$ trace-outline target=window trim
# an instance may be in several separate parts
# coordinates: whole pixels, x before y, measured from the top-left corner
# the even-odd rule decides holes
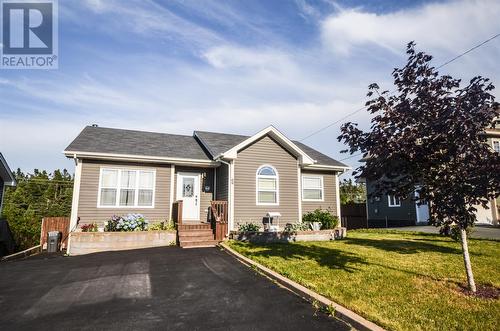
[[[388,199],[388,207],[392,207],[390,208],[397,207],[401,207],[401,199],[396,197],[395,195],[387,195]],[[391,197],[395,198],[394,199],[394,204],[391,204]],[[398,201],[399,203],[399,204],[395,202]]]
[[[496,138],[492,138],[491,145],[491,146],[494,152],[495,150],[495,143],[496,141],[499,145],[500,147],[500,139]]]
[[[272,167],[274,166],[268,164],[264,164],[259,167],[256,172],[255,180],[256,194],[256,205],[261,206],[279,206],[279,174],[275,167]],[[276,180],[276,190],[259,190],[259,179],[261,178],[271,178]],[[276,194],[276,201],[275,203],[271,203],[259,202],[259,191],[266,192],[275,192]],[[275,175],[259,175],[260,169],[267,167],[272,168],[275,173]]]
[[[302,180],[301,185],[302,185],[301,189],[302,189],[301,195],[302,197],[302,201],[311,202],[323,202],[325,201],[324,190],[324,177],[321,175],[311,175],[305,174],[307,175],[302,175]],[[321,199],[305,199],[304,196],[304,189],[305,191],[304,184],[304,180],[305,178],[320,179],[321,187],[320,186],[321,194]]]
[[[117,167],[100,167],[98,188],[97,201],[97,208],[102,209],[155,209],[156,185],[156,169],[152,168],[139,168]],[[103,172],[104,170],[118,171],[117,186],[111,189],[115,189],[118,191],[116,193],[115,204],[109,206],[105,205],[101,205],[101,192],[103,188],[112,188],[110,187],[102,187],[102,180]],[[120,197],[121,183],[122,171],[134,171],[136,174],[134,191],[134,205],[126,206],[120,206]],[[140,182],[139,177],[140,172],[150,172],[153,174],[152,201],[152,205],[148,206],[143,206],[139,205],[139,190],[141,190],[139,183]]]

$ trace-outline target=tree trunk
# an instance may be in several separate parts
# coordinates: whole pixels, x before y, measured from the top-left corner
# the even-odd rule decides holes
[[[460,229],[461,235],[461,242],[464,261],[467,277],[469,290],[475,293],[476,291],[476,287],[469,255],[467,239],[467,234],[465,229]]]

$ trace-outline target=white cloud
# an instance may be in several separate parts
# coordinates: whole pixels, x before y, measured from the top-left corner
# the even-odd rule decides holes
[[[499,32],[500,2],[491,0],[480,0],[474,1],[465,0],[461,1],[428,4],[421,7],[384,14],[377,14],[357,9],[349,9],[341,10],[323,21],[321,27],[322,38],[324,45],[336,54],[346,56],[352,54],[355,49],[374,45],[388,50],[395,53],[400,53],[407,42],[414,40],[423,48],[438,51],[460,51]]]

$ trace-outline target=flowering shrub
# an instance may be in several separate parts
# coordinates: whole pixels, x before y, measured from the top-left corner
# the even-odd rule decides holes
[[[117,216],[115,215],[109,220],[104,223],[104,231],[108,232],[131,231],[145,231],[148,225],[148,221],[144,217],[143,215],[139,214],[129,214],[125,216]]]
[[[339,218],[333,215],[330,210],[326,210],[316,209],[315,211],[304,214],[302,218],[303,222],[313,223],[317,222],[321,223],[321,229],[333,229],[337,227],[339,223]]]
[[[91,224],[85,224],[80,227],[81,228],[82,232],[98,232],[98,227],[96,223],[95,222]]]

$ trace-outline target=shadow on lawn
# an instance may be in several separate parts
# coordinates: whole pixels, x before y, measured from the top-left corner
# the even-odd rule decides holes
[[[404,240],[382,239],[378,240],[363,238],[350,238],[348,237],[343,240],[346,244],[371,247],[390,252],[394,252],[402,254],[413,254],[423,252],[434,252],[448,254],[461,254],[461,250],[451,247],[439,245],[426,241]]]
[[[366,260],[355,254],[330,247],[326,247],[315,245],[308,246],[288,244],[278,243],[272,243],[274,244],[257,245],[261,250],[248,252],[247,254],[253,257],[262,257],[266,258],[275,257],[279,257],[288,260],[315,260],[320,266],[325,266],[331,269],[340,269],[349,272],[354,272],[358,270],[357,266],[367,264]],[[252,243],[248,245],[254,246]]]

